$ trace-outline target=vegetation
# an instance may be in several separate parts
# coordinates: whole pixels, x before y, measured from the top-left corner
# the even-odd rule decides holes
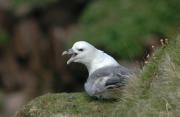
[[[13,5],[12,6],[17,8],[22,5],[27,4],[25,5],[36,6],[42,6],[40,5],[44,6],[42,5],[48,5],[50,3],[58,1],[56,0],[37,0],[39,1],[35,0],[30,0],[32,1],[26,0],[13,0],[12,3]]]
[[[180,37],[175,38],[169,45],[160,49],[156,52],[154,56],[152,56],[148,63],[143,69],[140,74],[132,78],[124,91],[123,95],[119,101],[112,101],[94,100],[90,98],[84,93],[70,93],[54,94],[50,94],[43,96],[37,98],[25,106],[17,113],[16,117],[47,117],[51,116],[74,117],[108,117],[154,117],[152,116],[159,117],[178,117],[180,114],[179,110],[180,110],[180,65]]]
[[[8,43],[10,41],[10,37],[8,33],[6,32],[0,32],[0,44]]]
[[[141,56],[144,50],[143,43],[148,39],[150,35],[154,35],[159,38],[173,35],[177,32],[177,28],[180,20],[180,16],[177,11],[180,11],[180,6],[179,8],[180,0],[167,1],[169,0],[153,0],[150,2],[147,0],[127,0],[129,1],[123,0],[98,0],[100,1],[95,1],[90,4],[86,9],[83,15],[80,20],[80,26],[79,30],[74,33],[70,38],[74,38],[74,41],[80,40],[87,40],[95,45],[100,46],[122,58],[127,59],[132,59],[136,57]],[[71,44],[75,42],[71,42],[70,46]]]

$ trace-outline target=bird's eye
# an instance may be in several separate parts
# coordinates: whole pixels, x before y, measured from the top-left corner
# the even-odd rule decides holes
[[[83,51],[83,49],[78,49],[78,51]]]

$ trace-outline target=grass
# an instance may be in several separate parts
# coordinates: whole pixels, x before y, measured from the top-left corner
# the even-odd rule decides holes
[[[142,69],[141,73],[135,76],[129,82],[129,83],[125,89],[123,94],[120,100],[116,101],[108,101],[96,100],[92,99],[83,93],[70,93],[54,94],[50,94],[43,96],[37,98],[32,101],[26,105],[18,112],[17,111],[16,117],[178,117],[180,114],[179,109],[180,111],[180,49],[180,37],[178,37],[171,41],[167,46],[160,49],[156,51],[155,56],[151,57],[148,64]]]
[[[125,100],[122,102],[120,102],[118,109],[117,116],[122,116],[130,117],[134,116],[139,117],[178,117],[180,114],[178,111],[180,108],[180,54],[180,38],[179,36],[176,40],[172,41],[170,45],[169,44],[166,48],[162,48],[156,52],[156,56],[152,58],[147,66],[145,66],[141,74],[138,75],[137,78],[133,79],[129,84],[126,90],[123,99]]]

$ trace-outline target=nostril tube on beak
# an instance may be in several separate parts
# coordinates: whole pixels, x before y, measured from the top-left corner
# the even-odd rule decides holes
[[[62,56],[67,54],[67,51],[63,51]]]
[[[69,55],[74,54],[74,51],[71,49],[67,50],[69,51],[65,51],[62,53],[62,57],[64,55]]]

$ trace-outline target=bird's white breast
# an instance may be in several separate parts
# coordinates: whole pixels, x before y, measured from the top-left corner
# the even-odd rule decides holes
[[[95,57],[89,66],[88,65],[89,69],[88,67],[89,75],[92,74],[92,73],[100,68],[102,68],[108,66],[114,66],[119,65],[117,61],[113,58],[107,54],[103,52],[99,53],[96,57],[96,59]]]

